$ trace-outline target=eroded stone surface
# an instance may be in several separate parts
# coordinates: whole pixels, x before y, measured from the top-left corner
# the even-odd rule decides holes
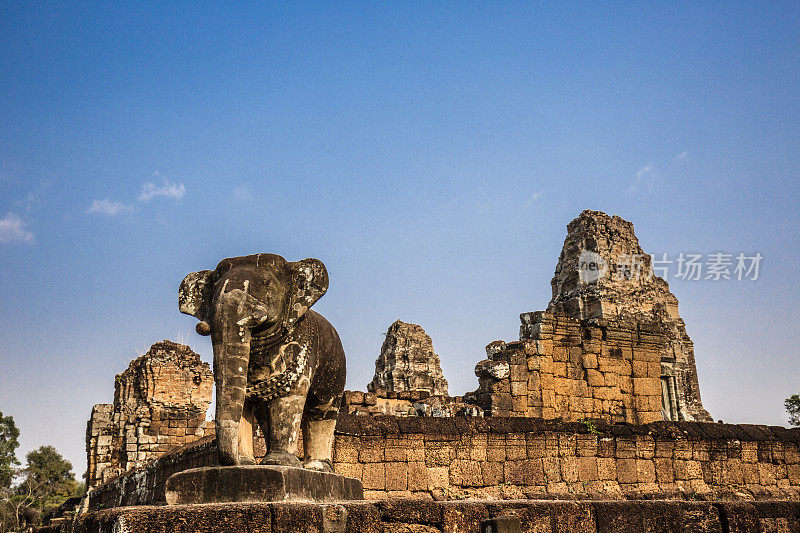
[[[439,357],[434,351],[431,339],[419,325],[407,323],[397,320],[389,328],[379,356],[376,362],[376,370],[373,380],[368,386],[368,391],[384,397],[391,392],[418,392],[433,396],[448,396],[448,384],[442,373]]]
[[[335,473],[362,480],[366,499],[381,500],[410,497],[429,500],[552,498],[653,499],[785,499],[800,501],[800,428],[790,429],[764,426],[685,422],[658,422],[642,426],[596,422],[567,422],[534,418],[405,418],[340,415],[333,452]],[[177,471],[213,465],[215,443],[209,437],[172,452],[158,460],[89,492],[87,509],[161,503],[165,501],[164,481]],[[427,514],[425,502],[413,506],[416,514]]]
[[[655,323],[663,327],[668,340],[661,353],[662,373],[667,386],[674,388],[675,405],[669,406],[667,415],[670,419],[708,421],[712,420],[701,401],[692,341],[687,334],[684,321],[679,316],[677,298],[671,293],[667,282],[651,272],[653,258],[641,248],[632,223],[617,216],[610,216],[602,212],[585,210],[567,226],[568,233],[552,281],[552,298],[546,310],[580,320],[599,318],[614,320],[620,319],[637,323]],[[524,324],[521,329],[521,338],[529,338],[532,330]],[[586,259],[596,259],[600,270],[592,270]]]
[[[361,482],[356,479],[331,473],[313,471],[308,469],[282,466],[251,465],[247,466],[208,467],[185,470],[174,474],[167,480],[165,492],[166,501],[170,505],[239,502],[321,502],[355,500],[362,500],[364,496]]]
[[[114,404],[98,404],[94,406],[87,427],[86,441],[88,465],[86,480],[89,489],[119,474],[160,456],[172,448],[186,444],[202,437],[212,430],[213,423],[206,423],[205,416],[210,403],[213,380],[211,370],[188,346],[165,340],[152,345],[148,352],[134,360],[125,371],[116,376]]]
[[[628,501],[610,502],[591,499],[578,502],[566,501],[495,501],[431,502],[429,510],[423,514],[414,512],[420,502],[409,499],[397,499],[390,508],[373,502],[348,501],[339,503],[239,503],[192,505],[127,507],[92,512],[76,517],[75,521],[52,525],[37,531],[44,533],[115,533],[120,531],[198,533],[225,531],[243,531],[263,533],[323,532],[330,533],[433,532],[461,533],[482,531],[480,524],[487,519],[517,519],[523,532],[574,532],[578,533],[691,531],[711,533],[732,532],[762,532],[791,533],[800,529],[800,501],[746,503],[725,501]]]
[[[711,421],[701,403],[692,343],[679,316],[677,299],[670,293],[667,282],[650,274],[651,258],[641,249],[630,222],[595,211],[585,211],[568,225],[568,232],[552,282],[553,297],[546,311],[521,313],[520,342],[495,341],[486,347],[487,359],[478,363],[474,371],[479,379],[479,390],[464,396],[464,400],[479,406],[490,416],[529,416],[570,420],[594,419],[641,424],[663,419],[679,421]]]

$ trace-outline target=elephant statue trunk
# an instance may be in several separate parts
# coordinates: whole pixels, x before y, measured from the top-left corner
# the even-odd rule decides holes
[[[179,295],[179,309],[200,319],[196,332],[211,335],[214,355],[214,374],[217,395],[215,425],[220,465],[253,464],[253,425],[256,420],[266,437],[267,453],[263,463],[300,466],[297,451],[298,433],[302,430],[305,448],[303,467],[326,471],[332,471],[331,450],[334,430],[345,379],[345,357],[338,335],[333,327],[319,314],[309,309],[327,290],[328,282],[327,270],[319,260],[309,259],[292,263],[273,253],[224,259],[213,271],[205,270],[187,275],[181,284]]]
[[[217,393],[215,423],[220,463],[224,465],[240,464],[239,441],[239,432],[246,392],[250,351],[251,329],[240,322],[247,319],[248,315],[243,313],[246,293],[238,290],[219,295],[213,313],[211,335],[214,355],[213,368]]]

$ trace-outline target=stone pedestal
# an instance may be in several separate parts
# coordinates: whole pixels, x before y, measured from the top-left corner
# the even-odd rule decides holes
[[[332,473],[324,473],[302,468],[267,465],[207,467],[186,470],[174,474],[167,480],[165,494],[167,503],[171,505],[239,502],[328,502],[364,499],[362,483],[356,479]]]

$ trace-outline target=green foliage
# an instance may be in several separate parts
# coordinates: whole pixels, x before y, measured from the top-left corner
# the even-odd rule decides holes
[[[58,506],[71,496],[80,495],[83,489],[76,481],[71,471],[72,465],[59,454],[53,446],[43,446],[26,454],[27,464],[25,468],[12,468],[12,479],[21,480],[13,486],[0,488],[0,527],[5,528],[10,524],[18,528],[17,518],[21,510],[27,507],[35,509],[42,516],[51,509]]]
[[[86,486],[84,482],[76,482],[73,490],[69,497],[83,497],[86,493]]]
[[[12,416],[4,416],[0,411],[0,488],[7,488],[11,485],[13,478],[14,467],[20,464],[15,454],[15,450],[19,445],[18,439],[19,435],[19,431]]]
[[[53,446],[43,446],[26,454],[27,463],[25,468],[18,468],[19,462],[15,455],[15,450],[19,445],[18,441],[19,433],[12,416],[4,416],[0,412],[0,533],[19,526],[17,519],[19,512],[26,507],[34,508],[42,515],[68,498],[75,496],[82,496],[85,491],[85,484],[76,482],[71,463],[63,458]],[[15,478],[18,482],[11,486]]]
[[[26,456],[27,464],[26,471],[26,475],[38,481],[56,484],[74,481],[74,475],[71,473],[72,467],[71,463],[62,457],[52,445],[42,446],[36,450],[30,451]]]
[[[789,415],[789,424],[793,426],[800,426],[800,395],[796,394],[791,396],[785,400],[785,407]]]
[[[585,425],[587,432],[591,433],[592,434],[599,434],[599,431],[597,429],[595,420],[591,419],[583,419],[578,421],[582,423]]]
[[[72,464],[62,457],[53,446],[47,445],[30,452],[26,455],[27,465],[23,472],[24,478],[18,490],[19,494],[25,494],[27,498],[31,500],[31,505],[42,513],[61,504],[65,500],[74,495],[78,489],[78,485],[72,472]]]

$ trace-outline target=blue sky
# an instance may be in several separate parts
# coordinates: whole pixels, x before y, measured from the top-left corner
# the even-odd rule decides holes
[[[84,431],[92,404],[112,401],[114,375],[158,339],[183,339],[210,362],[210,344],[194,333],[195,320],[177,312],[177,287],[185,273],[214,266],[221,258],[257,252],[276,252],[291,260],[317,256],[328,266],[332,287],[316,307],[339,329],[348,357],[348,388],[362,390],[371,379],[383,334],[394,319],[421,324],[432,337],[453,395],[477,388],[473,367],[491,340],[517,338],[520,312],[545,309],[567,223],[587,207],[634,221],[641,244],[649,253],[760,253],[764,257],[758,281],[670,281],[695,346],[702,397],[713,417],[730,422],[786,424],[782,399],[800,391],[800,308],[797,289],[800,182],[800,8],[796,2],[710,3],[313,3],[212,5],[193,3],[138,3],[134,5],[4,2],[0,7],[0,320],[0,411],[14,416],[22,432],[20,452],[52,443],[72,461],[78,474],[85,470]]]

